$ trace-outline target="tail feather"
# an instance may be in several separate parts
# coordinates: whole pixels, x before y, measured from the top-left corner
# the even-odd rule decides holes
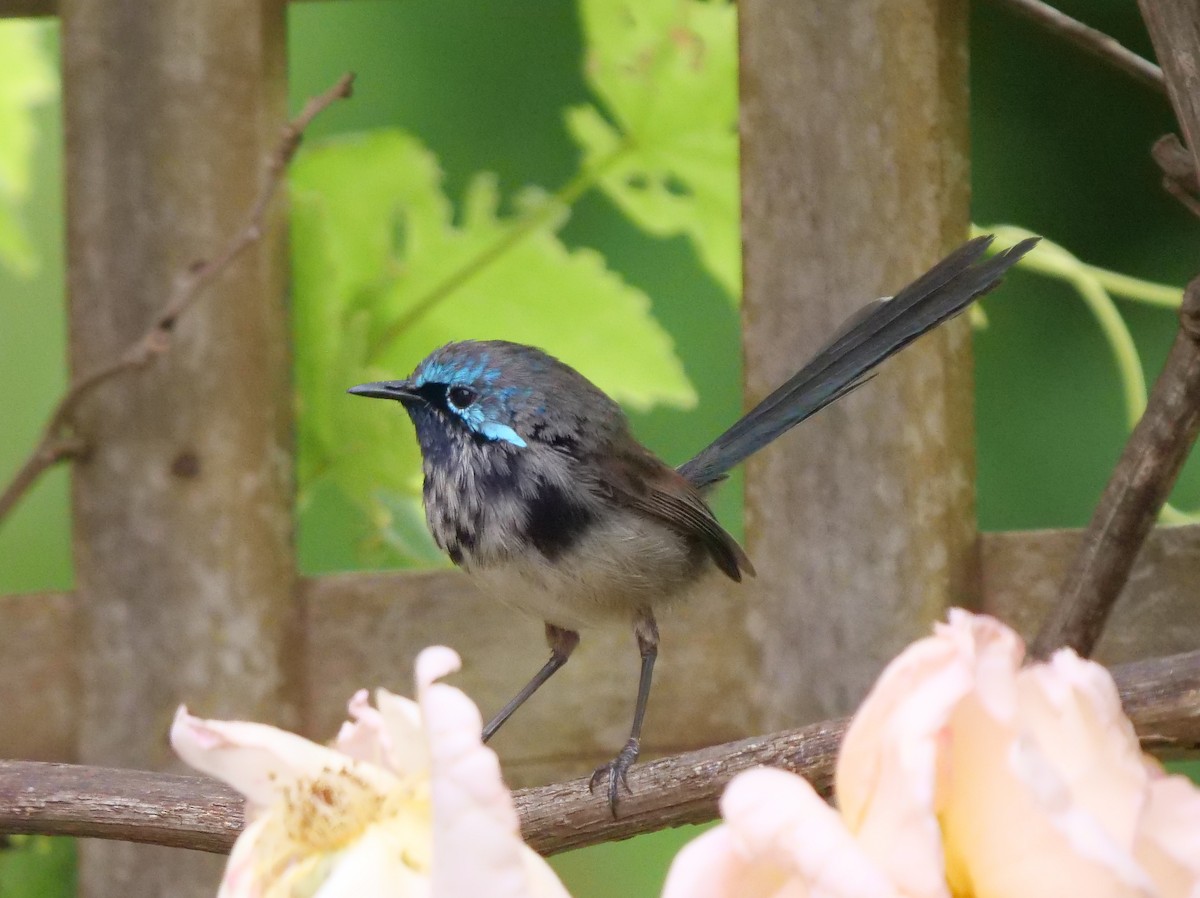
[[[875,367],[928,331],[963,311],[970,303],[998,285],[1007,271],[1037,243],[1037,238],[1027,239],[991,258],[980,261],[993,238],[986,236],[969,240],[889,300],[872,304],[855,317],[805,366],[691,460],[679,467],[680,474],[700,488],[722,479],[729,470],[797,424],[860,385]]]

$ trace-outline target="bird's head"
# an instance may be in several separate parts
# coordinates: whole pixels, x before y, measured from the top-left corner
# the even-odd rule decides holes
[[[624,427],[624,417],[615,403],[578,372],[537,348],[504,341],[466,341],[447,344],[427,356],[407,379],[364,384],[350,388],[350,394],[401,401],[413,421],[425,459],[432,462],[452,453],[456,446],[471,445],[507,452],[527,450],[531,445],[542,443],[567,452],[576,447],[587,429]]]

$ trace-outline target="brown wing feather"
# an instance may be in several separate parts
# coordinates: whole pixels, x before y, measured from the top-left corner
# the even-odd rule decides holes
[[[754,568],[745,552],[733,537],[721,527],[702,496],[683,476],[647,451],[639,457],[623,456],[608,456],[601,463],[608,477],[605,484],[623,504],[657,518],[686,536],[691,536],[703,545],[719,569],[735,581],[741,581],[743,573],[754,576]]]

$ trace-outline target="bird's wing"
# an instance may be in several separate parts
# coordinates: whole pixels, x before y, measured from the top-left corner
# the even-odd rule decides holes
[[[721,571],[735,581],[741,581],[743,573],[754,576],[754,568],[744,550],[730,534],[724,530],[699,492],[680,474],[647,451],[635,455],[614,453],[604,457],[601,463],[605,476],[600,488],[608,490],[619,503],[657,519],[684,535],[700,542]]]

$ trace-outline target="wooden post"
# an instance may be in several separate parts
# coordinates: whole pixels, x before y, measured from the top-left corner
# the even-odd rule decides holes
[[[165,768],[175,765],[166,738],[174,708],[185,699],[198,713],[295,723],[290,665],[299,661],[293,593],[291,420],[284,292],[286,264],[284,234],[277,209],[262,241],[228,271],[211,296],[181,319],[172,337],[178,344],[164,360],[97,392],[79,412],[79,429],[95,451],[74,469],[73,510],[82,693],[78,757],[92,763],[137,768]],[[71,368],[77,375],[113,358],[144,331],[180,271],[218,248],[239,225],[286,117],[284,0],[65,0],[61,5],[64,70]],[[84,843],[81,852],[81,892],[89,896],[212,895],[221,860],[129,845]]]
[[[748,400],[758,399],[788,376],[862,303],[897,289],[967,235],[968,206],[966,1],[957,0],[826,0],[798,4],[745,0],[740,4],[746,375]],[[921,341],[885,368],[874,381],[751,461],[747,478],[748,534],[763,603],[750,622],[763,658],[762,697],[767,728],[850,712],[885,662],[951,605],[973,603],[976,584],[971,352],[967,322],[961,319]]]

